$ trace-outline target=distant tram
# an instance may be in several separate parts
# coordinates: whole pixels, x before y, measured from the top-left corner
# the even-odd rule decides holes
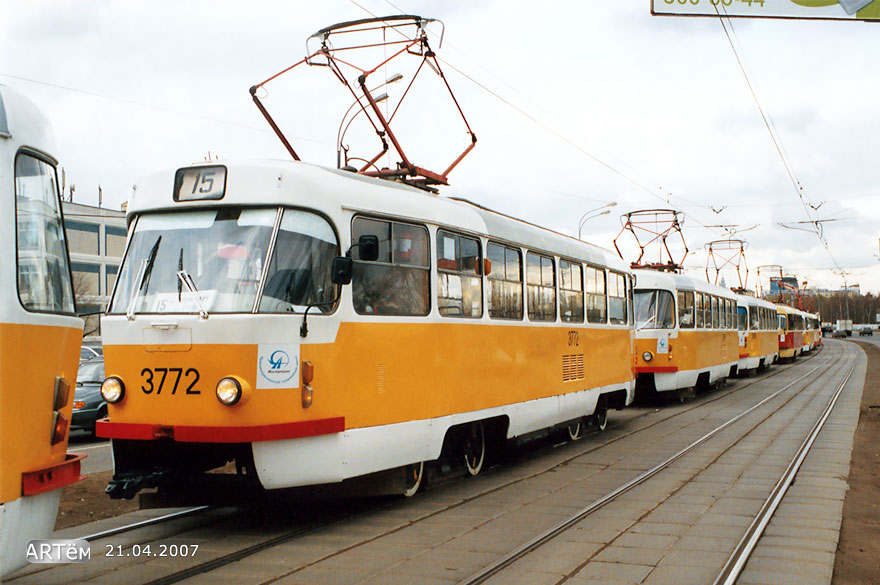
[[[587,422],[604,429],[607,410],[631,404],[634,395],[632,273],[620,259],[604,250],[464,201],[437,196],[403,184],[297,162],[228,163],[189,166],[142,181],[128,208],[129,241],[109,310],[102,322],[107,376],[101,390],[109,404],[109,420],[98,423],[97,434],[112,439],[115,471],[108,491],[112,497],[132,497],[140,488],[159,487],[162,492],[203,496],[206,491],[189,488],[222,476],[205,472],[235,462],[240,483],[263,489],[333,483],[383,471],[396,479],[400,494],[418,491],[427,461],[446,460],[471,476],[479,473],[488,454],[503,441],[556,428],[577,439]]]
[[[800,310],[784,305],[777,305],[777,312],[779,327],[779,359],[793,360],[800,356],[808,345],[805,314]]]
[[[730,290],[682,275],[646,270],[635,270],[636,354],[634,358],[639,393],[676,393],[680,399],[692,395],[697,388],[713,385],[736,373],[739,357],[738,349],[736,296]]]
[[[772,303],[752,296],[742,295],[737,295],[737,326],[739,334],[739,359],[737,370],[740,375],[748,375],[755,371],[762,371],[778,360],[779,348],[777,313],[776,306]]]
[[[26,565],[27,542],[49,536],[55,524],[61,488],[78,480],[81,456],[66,455],[83,323],[75,314],[72,281],[62,220],[53,143],[49,135],[47,122],[31,102],[4,85],[0,85],[0,418],[0,578]]]

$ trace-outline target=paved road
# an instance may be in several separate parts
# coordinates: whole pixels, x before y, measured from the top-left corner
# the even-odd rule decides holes
[[[84,432],[80,431],[72,431],[67,451],[78,454],[85,454],[88,456],[81,462],[81,473],[85,475],[103,471],[111,471],[113,467],[110,444],[109,440],[92,438]]]

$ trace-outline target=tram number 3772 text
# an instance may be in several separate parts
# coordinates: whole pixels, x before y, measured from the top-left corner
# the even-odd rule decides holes
[[[182,368],[144,368],[141,372],[143,383],[141,389],[146,394],[161,394],[162,390],[170,388],[170,393],[175,394],[179,388],[187,394],[200,394],[200,390],[195,389],[195,385],[199,380],[200,376],[198,371],[194,368],[189,368],[185,370]]]
[[[571,348],[571,346],[579,346],[579,332],[575,330],[568,330],[568,344]]]

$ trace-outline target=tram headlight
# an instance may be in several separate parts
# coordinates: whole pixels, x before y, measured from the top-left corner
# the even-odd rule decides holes
[[[125,394],[125,387],[123,382],[119,377],[111,376],[104,380],[101,386],[100,392],[103,398],[109,403],[114,404],[120,402],[123,398]]]
[[[653,354],[649,351],[645,351],[642,355],[643,360],[646,362],[650,362],[653,358]]]
[[[229,377],[224,377],[218,383],[216,389],[216,394],[219,401],[226,406],[232,406],[238,403],[242,397],[242,386],[235,378]]]

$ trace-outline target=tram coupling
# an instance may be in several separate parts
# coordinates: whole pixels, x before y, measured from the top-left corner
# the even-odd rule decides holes
[[[142,489],[156,487],[165,481],[171,472],[165,469],[142,473],[144,472],[133,472],[114,475],[104,492],[112,499],[131,499]]]

